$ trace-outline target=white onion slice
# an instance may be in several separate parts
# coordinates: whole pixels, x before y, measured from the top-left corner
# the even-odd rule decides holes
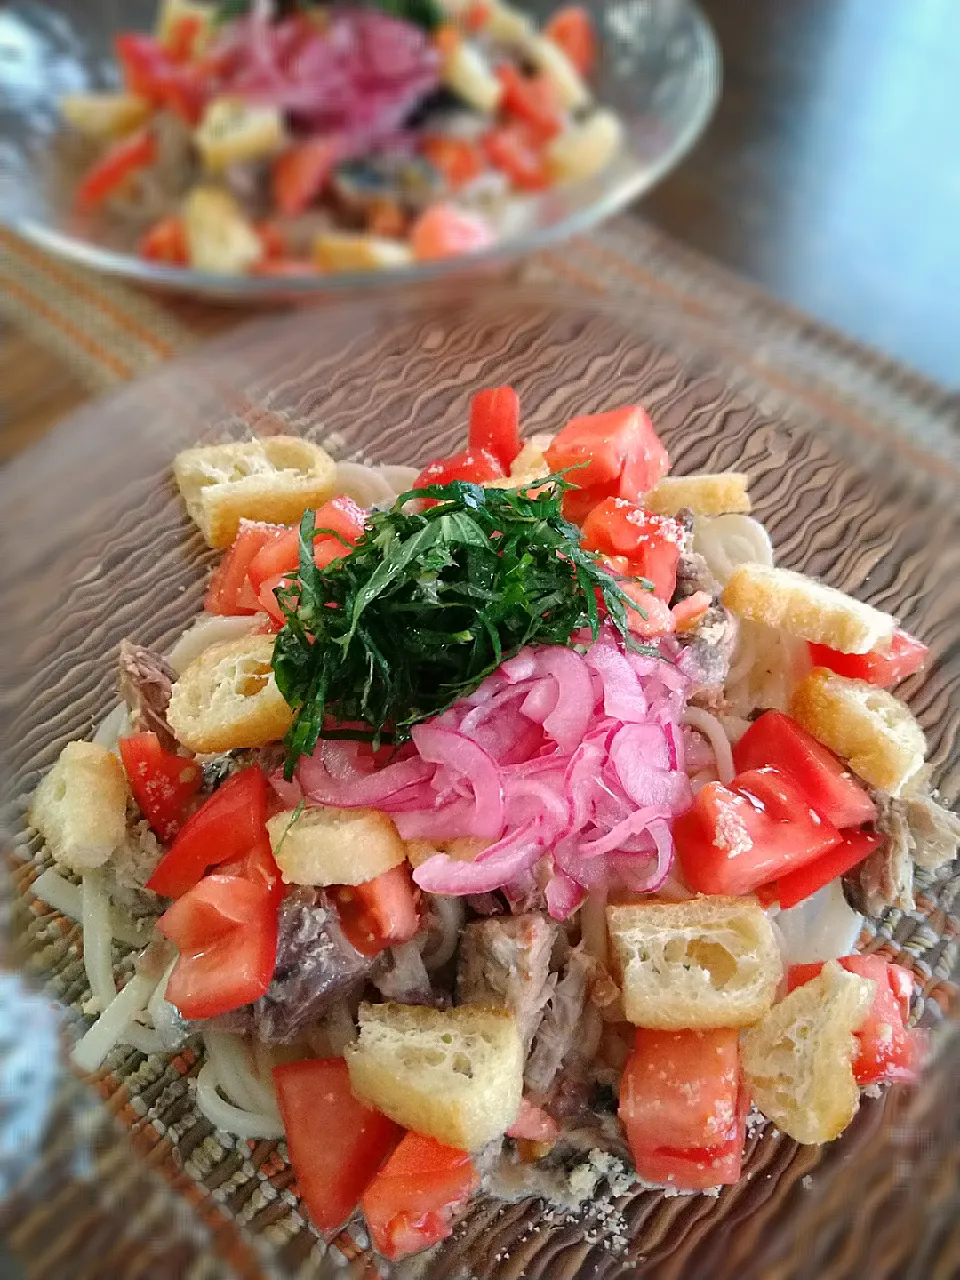
[[[785,967],[795,964],[823,962],[855,952],[863,918],[850,907],[844,896],[841,881],[836,879],[805,901],[790,909],[771,913],[779,932],[783,959]]]

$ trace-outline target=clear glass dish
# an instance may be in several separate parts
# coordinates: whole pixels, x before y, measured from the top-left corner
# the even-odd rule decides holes
[[[201,606],[207,571],[215,559],[189,521],[169,474],[174,452],[197,441],[291,432],[326,442],[341,458],[421,465],[460,446],[472,391],[510,383],[520,392],[525,434],[554,429],[572,415],[631,401],[646,404],[680,474],[738,469],[750,472],[752,501],[785,566],[814,574],[896,615],[932,647],[928,670],[900,686],[927,733],[933,778],[947,804],[960,796],[960,528],[953,466],[878,424],[762,408],[744,395],[736,371],[690,323],[682,335],[659,308],[592,302],[559,290],[493,286],[472,296],[374,295],[254,323],[91,404],[0,472],[0,747],[0,841],[28,856],[36,847],[22,827],[26,799],[68,740],[88,736],[116,702],[116,646],[125,635],[165,652]],[[801,1148],[770,1126],[750,1135],[742,1180],[718,1196],[667,1196],[639,1185],[614,1201],[591,1198],[578,1216],[547,1211],[533,1198],[505,1206],[478,1197],[457,1233],[434,1255],[399,1273],[434,1280],[466,1274],[496,1280],[751,1280],[858,1280],[874,1274],[917,1280],[957,1274],[957,1235],[945,1228],[937,1250],[934,1212],[957,1179],[960,1079],[956,1050],[931,1069],[921,1089],[865,1099],[853,1126],[837,1143]],[[98,1115],[119,1114],[137,1149],[119,1153],[114,1134],[81,1205],[56,1192],[78,1152],[63,1131],[0,1218],[17,1226],[12,1238],[38,1250],[70,1241],[71,1276],[243,1276],[281,1280],[369,1279],[376,1274],[360,1249],[351,1267],[334,1267],[300,1214],[281,1144],[228,1144],[195,1109],[191,1090],[202,1061],[116,1049],[96,1077]],[[888,912],[872,941],[920,975],[926,1021],[945,1027],[956,1014],[958,872],[955,864],[918,882],[917,913]],[[9,893],[17,954],[77,1035],[87,997],[76,925],[36,902],[28,888],[37,865],[15,860]],[[44,1061],[36,1028],[17,1022],[17,1043]],[[146,1174],[165,1180],[165,1199],[146,1196]],[[0,1105],[0,1146],[18,1113]],[[142,1253],[123,1253],[120,1241],[139,1231]],[[97,1270],[97,1240],[119,1249]],[[921,1249],[927,1232],[941,1264]],[[57,1204],[57,1231],[50,1232],[50,1203]],[[208,1270],[188,1268],[202,1252]]]
[[[488,250],[456,260],[397,269],[387,273],[349,273],[277,279],[218,275],[149,263],[134,254],[131,230],[104,215],[82,216],[74,210],[73,196],[80,168],[63,147],[58,98],[62,93],[116,85],[118,75],[112,54],[112,38],[119,30],[151,27],[157,0],[16,0],[0,8],[0,221],[42,247],[90,267],[163,288],[241,300],[314,296],[372,286],[399,285],[466,272],[490,270],[594,226],[646,192],[672,170],[701,134],[716,102],[720,80],[720,54],[711,28],[692,0],[587,0],[602,40],[602,58],[594,84],[596,100],[616,110],[626,125],[626,146],[606,170],[591,180],[530,197],[516,231]],[[556,7],[555,0],[531,0],[525,7],[540,21]]]

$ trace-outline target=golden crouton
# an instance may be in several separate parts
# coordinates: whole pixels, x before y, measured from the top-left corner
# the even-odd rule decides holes
[[[906,705],[887,691],[866,682],[840,676],[824,668],[814,668],[797,687],[790,702],[790,713],[805,729],[845,760],[853,771],[870,785],[897,796],[905,785],[923,766],[926,750],[924,732]]]
[[[695,515],[710,516],[732,513],[748,514],[752,508],[748,492],[748,475],[737,472],[664,477],[642,500],[644,508],[655,514],[673,516],[683,508],[689,508]]]
[[[174,735],[181,744],[196,752],[215,752],[263,746],[282,738],[291,726],[293,715],[277,686],[271,666],[273,637],[265,635],[255,635],[210,646],[188,665],[174,685],[166,716]]]
[[[329,806],[311,806],[303,809],[297,817],[295,810],[281,812],[268,820],[267,827],[275,857],[285,882],[321,886],[363,884],[405,861],[406,850],[388,814],[372,809],[346,809]]]
[[[103,865],[124,840],[128,784],[119,758],[105,747],[83,741],[66,744],[56,763],[36,789],[29,808],[28,821],[42,834],[55,860],[76,871],[93,869]]]

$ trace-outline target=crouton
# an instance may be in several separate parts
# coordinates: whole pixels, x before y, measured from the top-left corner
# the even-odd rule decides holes
[[[695,515],[710,516],[732,513],[745,514],[752,510],[748,489],[749,478],[745,473],[727,472],[727,473],[664,477],[643,499],[643,507],[654,514],[674,516],[683,508],[689,508]]]
[[[799,724],[848,763],[852,771],[871,785],[894,796],[899,795],[905,785],[923,766],[926,749],[925,734],[907,706],[889,692],[866,682],[840,676],[824,668],[815,668],[799,684],[790,701],[790,712]]]
[[[802,1143],[821,1143],[834,1139],[848,1126],[859,1106],[859,1091],[851,1068],[857,1044],[853,1034],[864,1023],[874,997],[875,983],[852,974],[833,961],[826,964],[817,978],[788,994],[762,1021],[741,1034],[741,1063],[746,1084],[757,1107],[789,1136]]]
[[[447,1010],[389,1003],[359,1007],[359,1038],[345,1050],[352,1091],[357,1098],[379,1110],[403,1126],[459,1149],[472,1151],[503,1135],[518,1116],[522,1092],[523,1050],[515,1019],[504,1011],[468,1005]]]
[[[370,271],[388,269],[409,265],[413,260],[413,253],[407,244],[384,237],[363,233],[320,232],[313,241],[313,261],[323,271]]]
[[[620,975],[626,1018],[636,1025],[656,1029],[701,1029],[745,1026],[756,1022],[771,1009],[782,974],[782,963],[774,931],[765,913],[753,899],[708,897],[673,903],[648,902],[607,908],[607,917],[612,949]]]
[[[197,186],[190,191],[183,203],[182,214],[189,264],[198,270],[220,274],[245,273],[263,254],[262,243],[252,223],[246,218],[234,196],[229,191],[211,186]]]
[[[865,653],[890,639],[896,625],[895,618],[802,574],[790,570],[753,563],[739,565],[724,588],[723,603],[735,614],[847,653]]]
[[[211,547],[225,548],[233,541],[242,519],[295,525],[308,508],[320,506],[333,496],[337,466],[324,450],[306,440],[290,436],[275,436],[259,439],[191,448],[176,454],[172,470],[189,512]]]
[[[43,836],[54,859],[72,870],[80,872],[97,868],[104,864],[124,841],[128,785],[120,760],[106,747],[78,740],[66,745],[53,767],[37,787],[29,807],[28,820]]]
[[[320,886],[363,884],[400,864],[405,858],[405,848],[391,819],[380,811],[362,808],[346,809],[329,806],[312,806],[303,809],[297,817],[296,810],[283,811],[268,820],[267,828],[276,861],[286,883]]]
[[[282,738],[292,724],[292,712],[279,690],[271,666],[273,637],[265,635],[256,635],[209,646],[186,668],[174,685],[167,710],[167,720],[177,740],[195,752],[214,752],[263,746]]]

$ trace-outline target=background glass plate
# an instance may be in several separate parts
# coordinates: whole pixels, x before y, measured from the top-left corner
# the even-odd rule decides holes
[[[556,430],[570,415],[638,400],[647,405],[680,473],[738,468],[750,472],[752,498],[785,566],[808,570],[888,610],[932,646],[930,671],[902,686],[928,734],[936,781],[951,804],[960,792],[959,696],[960,525],[952,465],[876,428],[867,434],[770,417],[733,388],[730,373],[688,327],[683,346],[658,310],[585,304],[559,292],[492,288],[473,301],[412,294],[364,300],[251,325],[87,408],[0,473],[2,716],[7,832],[21,847],[24,800],[66,741],[87,735],[116,700],[115,653],[123,635],[163,650],[199,608],[211,555],[186,517],[169,473],[174,451],[197,440],[294,431],[329,443],[340,455],[419,465],[460,445],[474,389],[511,382],[520,392],[525,432]],[[434,1280],[468,1271],[482,1277],[725,1280],[774,1275],[780,1280],[862,1278],[861,1258],[876,1237],[892,1256],[919,1258],[934,1188],[955,1179],[960,1083],[955,1061],[947,1076],[951,1105],[928,1083],[917,1096],[928,1113],[920,1134],[904,1120],[908,1094],[867,1101],[843,1140],[822,1148],[800,1148],[769,1128],[750,1139],[744,1179],[715,1199],[638,1190],[617,1201],[612,1213],[590,1205],[584,1217],[545,1216],[538,1202],[505,1206],[480,1201],[425,1271]],[[316,1238],[298,1217],[287,1168],[270,1143],[228,1147],[193,1109],[190,1092],[199,1064],[180,1057],[179,1067],[120,1048],[106,1062],[97,1087],[135,1132],[139,1166],[219,1188],[188,1213],[217,1225],[217,1248],[232,1260],[251,1259],[248,1274],[320,1276]],[[880,924],[878,940],[919,975],[925,1021],[936,1023],[955,997],[957,870],[921,879],[916,916],[892,913]],[[77,1011],[87,995],[76,932],[28,905],[29,867],[16,871],[18,943],[49,992]],[[19,1205],[17,1222],[28,1223],[32,1208]],[[916,1275],[957,1274],[930,1266]],[[921,1182],[914,1146],[931,1183]],[[955,1215],[943,1226],[956,1242]]]
[[[15,0],[0,7],[0,220],[41,246],[89,266],[163,287],[243,300],[302,297],[364,287],[394,285],[496,267],[595,225],[650,189],[675,166],[704,130],[719,91],[719,52],[710,26],[691,0],[585,0],[595,18],[604,51],[593,85],[597,101],[615,109],[626,125],[626,146],[606,170],[591,180],[532,197],[517,232],[485,252],[451,262],[418,265],[389,272],[346,273],[275,280],[246,276],[221,276],[146,262],[132,253],[137,236],[105,214],[79,215],[72,200],[81,169],[64,146],[57,100],[62,93],[115,86],[119,77],[112,54],[112,38],[120,29],[151,28],[157,0]],[[535,0],[524,6],[540,21],[558,6],[553,0]]]

